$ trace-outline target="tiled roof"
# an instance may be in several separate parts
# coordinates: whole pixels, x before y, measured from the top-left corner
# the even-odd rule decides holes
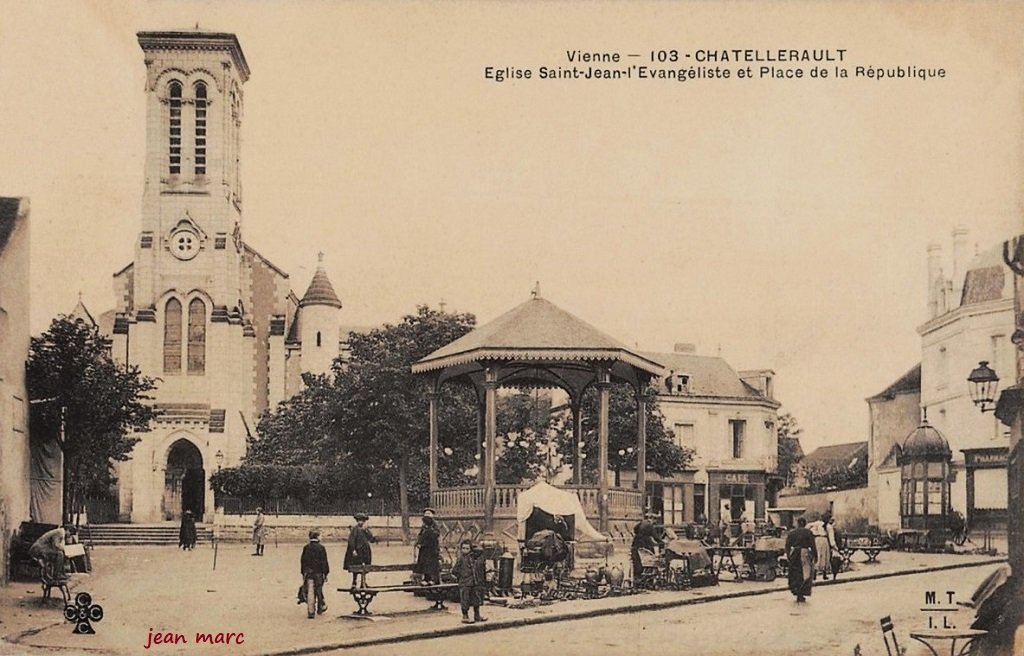
[[[867,399],[868,401],[877,400],[889,400],[895,397],[896,394],[905,393],[920,392],[921,388],[921,364],[920,362],[881,392]]]
[[[1002,244],[975,256],[967,267],[960,303],[961,306],[1009,298],[1010,290],[1007,284],[1006,268],[1002,260]]]
[[[319,265],[309,286],[299,304],[300,308],[311,305],[325,305],[341,309],[342,304],[335,291],[323,267]]]
[[[857,442],[823,446],[806,455],[801,462],[804,464],[819,463],[833,463],[845,466],[852,462],[855,458],[865,457],[867,453],[867,441]]]
[[[519,359],[538,360],[619,360],[655,375],[662,369],[659,364],[632,351],[623,344],[588,323],[539,296],[535,296],[488,323],[476,329],[432,353],[413,365],[413,371],[417,373],[487,358],[503,360]]]
[[[662,379],[672,373],[689,375],[688,394],[699,396],[737,397],[765,398],[752,387],[742,381],[736,371],[721,357],[696,355],[691,353],[646,353],[642,355],[663,364]],[[664,391],[664,384],[659,391]]]

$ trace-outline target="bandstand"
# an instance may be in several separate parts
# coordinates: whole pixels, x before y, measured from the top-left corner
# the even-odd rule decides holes
[[[532,298],[493,320],[441,348],[412,365],[412,373],[430,378],[429,409],[429,479],[431,504],[447,524],[461,523],[463,530],[516,539],[516,508],[518,495],[530,485],[497,485],[495,479],[496,442],[496,400],[498,388],[560,388],[568,394],[574,436],[573,483],[559,487],[576,492],[589,519],[596,520],[601,532],[626,532],[642,514],[645,483],[645,401],[643,391],[650,379],[662,371],[661,365],[640,355],[575,316],[541,297],[536,290]],[[478,434],[464,439],[475,439],[480,451],[481,467],[477,485],[441,489],[438,484],[438,414],[445,384],[468,385],[476,391],[478,415]],[[637,475],[636,487],[624,488],[609,485],[608,450],[608,419],[610,388],[614,382],[628,383],[635,392],[638,422]],[[599,390],[598,453],[598,481],[588,483],[582,480],[582,397],[592,385]]]

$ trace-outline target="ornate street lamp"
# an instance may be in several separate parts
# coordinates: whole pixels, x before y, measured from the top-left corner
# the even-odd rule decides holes
[[[980,361],[979,366],[971,372],[967,379],[973,403],[983,412],[994,411],[995,407],[995,400],[998,387],[999,377],[988,365],[988,361]]]
[[[225,458],[223,451],[218,450],[215,455],[215,461],[217,465],[218,471],[220,471],[224,462]]]

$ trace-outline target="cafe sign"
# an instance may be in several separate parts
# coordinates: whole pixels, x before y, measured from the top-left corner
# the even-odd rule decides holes
[[[728,483],[741,483],[745,484],[750,482],[750,475],[747,473],[726,473],[724,476],[724,480]]]

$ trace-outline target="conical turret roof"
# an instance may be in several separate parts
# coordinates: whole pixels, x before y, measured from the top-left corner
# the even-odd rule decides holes
[[[323,257],[321,253],[318,266],[309,286],[299,304],[300,308],[311,305],[325,305],[341,309],[342,304],[333,287],[322,264]]]

